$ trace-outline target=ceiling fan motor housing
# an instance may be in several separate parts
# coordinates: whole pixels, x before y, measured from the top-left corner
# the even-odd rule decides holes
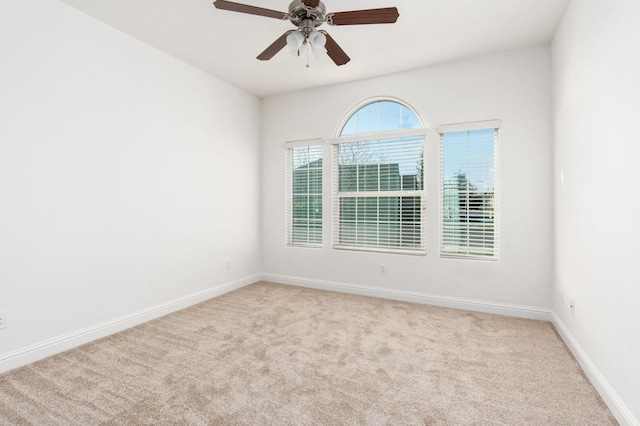
[[[317,27],[325,22],[326,12],[326,6],[321,2],[319,2],[318,6],[314,8],[306,6],[302,0],[294,0],[289,6],[289,19],[293,25],[299,28],[307,36]]]

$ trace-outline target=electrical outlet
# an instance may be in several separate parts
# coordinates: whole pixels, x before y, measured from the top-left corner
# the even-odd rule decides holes
[[[379,267],[379,273],[382,274],[387,274],[387,265],[383,264],[380,264]]]
[[[569,304],[570,311],[572,315],[575,315],[575,301],[574,299],[570,299]]]
[[[2,312],[1,314],[0,312],[0,329],[3,329],[7,327],[7,322],[6,313]]]
[[[226,270],[231,270],[231,262],[230,260],[226,260],[225,265]]]

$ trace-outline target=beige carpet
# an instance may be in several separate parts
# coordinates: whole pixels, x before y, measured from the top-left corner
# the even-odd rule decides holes
[[[387,425],[410,424],[439,425],[610,425],[616,422],[549,323],[264,283],[258,283],[190,308],[0,376],[0,424],[17,425],[144,425],[177,424],[327,425],[346,424]]]

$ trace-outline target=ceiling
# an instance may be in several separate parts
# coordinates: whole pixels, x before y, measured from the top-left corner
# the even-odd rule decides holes
[[[400,14],[397,24],[346,26],[323,26],[352,59],[348,64],[338,67],[325,55],[310,59],[310,67],[306,69],[306,59],[292,56],[286,48],[269,61],[257,61],[256,56],[286,31],[294,27],[287,21],[215,9],[211,0],[61,0],[66,3],[175,57],[235,86],[261,98],[308,88],[350,81],[412,69],[495,52],[549,43],[570,0],[323,0],[328,12],[397,6]],[[287,12],[290,0],[233,0],[242,3]]]

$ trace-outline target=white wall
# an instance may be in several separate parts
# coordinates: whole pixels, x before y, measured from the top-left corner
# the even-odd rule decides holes
[[[637,423],[640,418],[640,302],[640,198],[638,194],[640,147],[640,3],[636,0],[573,0],[552,44],[554,111],[554,182],[555,262],[552,299],[557,321],[574,345],[578,358],[622,423]],[[567,303],[570,298],[575,298],[575,315],[571,314]],[[560,300],[564,291],[564,305]]]
[[[4,368],[12,368],[11,355],[85,329],[223,285],[256,276],[260,271],[259,171],[260,167],[260,101],[92,18],[56,0],[5,0],[0,5],[0,312],[6,312],[9,326],[0,332],[0,361],[6,361]],[[225,270],[225,259],[232,260],[232,270]]]
[[[262,185],[263,197],[262,218],[263,270],[267,278],[288,282],[324,282],[355,285],[390,290],[395,294],[431,295],[548,309],[550,301],[552,221],[551,192],[552,157],[550,51],[548,46],[541,46],[341,85],[327,87],[264,99],[262,106]],[[335,137],[338,125],[354,106],[373,96],[390,96],[400,98],[416,109],[429,127],[427,139],[428,253],[426,257],[339,251],[331,249],[331,182],[325,179],[325,242],[322,250],[285,247],[284,141]],[[436,125],[501,118],[503,125],[500,133],[501,203],[501,255],[498,263],[441,259],[438,254],[438,144]],[[380,275],[377,268],[381,262],[388,266],[388,275]],[[325,178],[330,176],[330,161],[326,161]],[[330,159],[330,149],[326,147],[325,158]]]

